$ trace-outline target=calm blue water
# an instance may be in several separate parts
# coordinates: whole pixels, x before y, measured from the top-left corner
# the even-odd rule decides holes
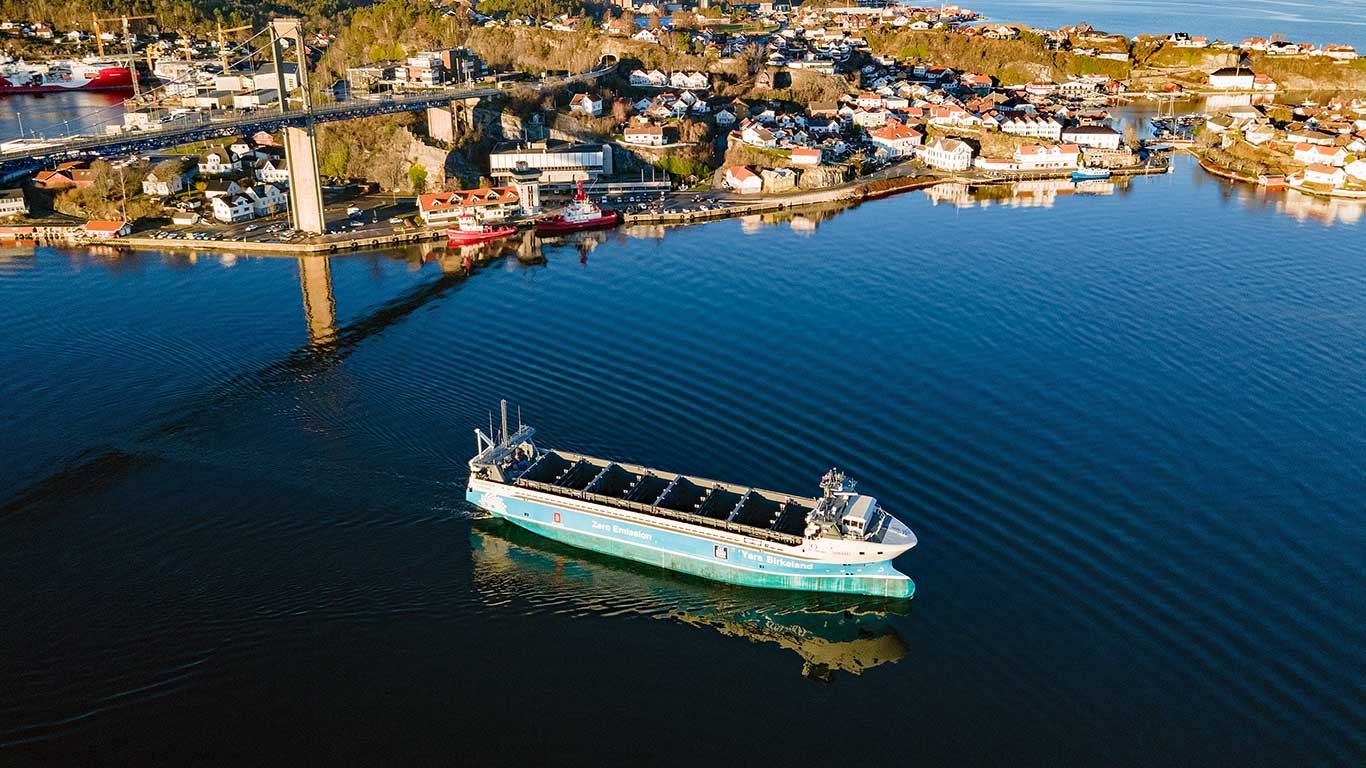
[[[1050,28],[1085,22],[1109,32],[1127,35],[1165,33],[1181,31],[1222,39],[1235,43],[1247,37],[1280,34],[1291,40],[1323,44],[1344,43],[1366,50],[1366,2],[1358,0],[1206,0],[1200,3],[1181,0],[976,0],[959,4],[1000,21],[1014,21]]]
[[[1197,175],[1184,161],[1176,173],[1093,196],[1045,186],[986,201],[956,189],[899,196],[833,215],[614,234],[596,246],[547,245],[543,267],[498,260],[467,278],[439,253],[394,252],[310,260],[6,250],[0,258],[0,414],[6,453],[0,493],[0,761],[8,764],[333,762],[486,764],[734,761],[739,754],[779,764],[1321,765],[1363,762],[1366,526],[1366,271],[1360,210],[1263,197]],[[919,585],[909,610],[712,585],[555,546],[472,517],[461,496],[472,432],[501,395],[512,399],[551,445],[799,492],[837,463],[917,531],[921,544],[898,563]]]

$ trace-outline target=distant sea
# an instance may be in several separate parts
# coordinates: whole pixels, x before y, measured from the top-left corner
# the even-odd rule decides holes
[[[959,4],[998,21],[1011,21],[1049,28],[1084,22],[1108,32],[1128,35],[1182,31],[1236,42],[1246,37],[1280,34],[1291,40],[1318,44],[1347,43],[1366,50],[1366,0],[1206,0],[1199,2],[1184,0],[962,0]]]

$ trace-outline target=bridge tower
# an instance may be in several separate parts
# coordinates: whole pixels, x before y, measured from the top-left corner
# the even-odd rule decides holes
[[[294,18],[277,18],[270,21],[272,59],[276,75],[280,109],[283,114],[289,112],[287,82],[283,47],[286,40],[294,51],[297,70],[297,83],[306,117],[302,127],[287,127],[283,129],[287,168],[289,173],[289,205],[291,225],[298,230],[322,235],[326,230],[326,226],[319,167],[317,157],[315,124],[311,114],[312,100],[307,74],[308,64],[300,19]]]

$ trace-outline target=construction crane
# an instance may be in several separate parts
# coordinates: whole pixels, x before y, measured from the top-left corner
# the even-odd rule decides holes
[[[228,75],[229,63],[228,51],[226,43],[225,35],[232,33],[253,29],[253,25],[246,25],[230,28],[224,28],[220,22],[217,26],[217,35],[222,71],[222,75]]]
[[[101,58],[105,55],[100,21],[121,21],[122,29],[127,52],[131,56],[133,52],[133,43],[130,31],[129,21],[155,19],[155,15],[124,16],[116,17],[99,18],[93,11],[91,15],[93,30],[96,41],[98,54]]]

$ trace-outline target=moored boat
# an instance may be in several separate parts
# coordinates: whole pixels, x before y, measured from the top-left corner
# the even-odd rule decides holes
[[[37,63],[27,63],[23,61],[10,61],[0,64],[0,94],[13,93],[45,93],[80,90],[91,91],[132,89],[134,75],[129,65],[91,59],[87,60],[59,60]]]
[[[467,500],[496,516],[548,538],[579,547],[714,580],[757,587],[909,598],[915,590],[912,580],[892,566],[892,560],[917,544],[915,533],[881,507],[875,498],[854,492],[854,482],[833,469],[821,479],[822,495],[810,498],[707,479],[563,451],[545,449],[533,444],[534,429],[523,425],[509,435],[505,402],[500,440],[477,429],[478,453],[470,461]]]
[[[602,209],[589,200],[580,180],[576,186],[576,192],[570,204],[564,208],[560,214],[537,221],[535,227],[536,234],[561,234],[578,231],[612,228],[621,222],[621,214],[616,211]]]
[[[1107,169],[1093,166],[1082,166],[1075,170],[1071,174],[1072,180],[1077,181],[1107,179],[1111,176],[1111,172]]]
[[[458,218],[456,227],[447,228],[448,243],[458,245],[466,245],[484,242],[508,236],[516,232],[516,227],[508,225],[502,226],[492,226],[483,224],[475,217],[471,215],[463,215]]]

